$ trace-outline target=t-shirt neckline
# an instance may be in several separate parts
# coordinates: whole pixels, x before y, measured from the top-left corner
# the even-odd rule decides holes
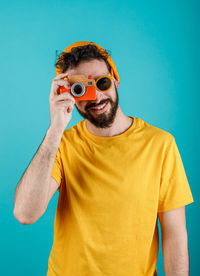
[[[135,128],[137,124],[137,117],[129,116],[127,116],[133,119],[133,121],[130,127],[124,132],[120,134],[113,136],[97,136],[91,133],[87,128],[86,124],[86,120],[83,120],[82,123],[82,128],[85,136],[95,141],[111,141],[119,139],[126,137],[132,133]]]

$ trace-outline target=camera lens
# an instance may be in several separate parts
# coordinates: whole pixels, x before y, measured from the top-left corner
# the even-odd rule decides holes
[[[71,88],[71,93],[76,97],[80,97],[84,95],[85,93],[85,86],[81,83],[77,83],[79,82],[75,83],[74,83]]]
[[[80,85],[76,85],[74,88],[74,92],[79,95],[80,94],[82,93],[82,87]]]

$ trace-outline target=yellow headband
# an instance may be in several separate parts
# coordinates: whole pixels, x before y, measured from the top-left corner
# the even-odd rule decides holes
[[[97,49],[104,50],[104,51],[106,50],[97,44],[93,42],[85,41],[80,41],[78,42],[73,43],[66,48],[61,54],[60,56],[64,54],[65,53],[69,53],[73,47],[84,46],[84,45],[93,44],[97,46],[99,48]],[[119,82],[119,76],[115,65],[111,57],[110,56],[109,54],[107,60],[107,61],[110,65],[113,71],[114,76],[117,81]],[[57,68],[56,69],[56,75],[60,74],[61,73],[63,72]]]

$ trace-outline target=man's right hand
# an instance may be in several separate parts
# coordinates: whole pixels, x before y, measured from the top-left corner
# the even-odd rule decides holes
[[[58,94],[61,85],[68,89],[71,89],[70,83],[66,80],[63,80],[64,76],[69,75],[68,73],[61,73],[52,80],[51,90],[49,98],[50,108],[50,112],[51,120],[50,127],[52,127],[60,132],[63,132],[72,118],[72,111],[74,107],[75,101],[73,97],[69,92],[65,92],[61,94]]]

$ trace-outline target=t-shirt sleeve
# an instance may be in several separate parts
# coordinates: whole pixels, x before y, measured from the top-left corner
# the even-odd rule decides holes
[[[63,179],[63,168],[61,154],[61,143],[57,151],[53,166],[52,170],[52,174],[51,175],[57,182],[59,186],[58,190],[60,189],[61,183]]]
[[[158,212],[162,212],[167,211],[181,207],[182,207],[191,203],[194,202],[193,198],[188,181],[183,164],[176,142],[174,136],[170,134],[170,141],[165,154],[162,166],[161,176],[160,183],[159,200],[158,207]]]

